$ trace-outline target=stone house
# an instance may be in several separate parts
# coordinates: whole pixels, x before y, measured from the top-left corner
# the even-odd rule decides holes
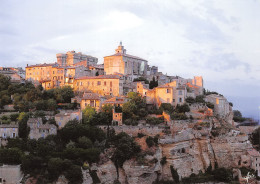
[[[110,98],[106,100],[102,103],[102,106],[107,105],[105,104],[110,105],[111,105],[115,107],[123,107],[121,106],[129,100],[125,97],[113,97],[111,98]]]
[[[82,119],[82,112],[79,110],[75,110],[77,111],[63,111],[55,115],[55,120],[58,125],[58,129],[60,129],[64,127],[66,125],[68,121],[76,119],[76,120],[81,121]]]
[[[113,111],[113,120],[111,121],[116,122],[117,122],[117,125],[121,126],[123,123],[123,118],[122,120],[123,115],[122,117],[122,112],[116,112],[114,108]]]
[[[80,52],[76,53],[75,51],[69,51],[65,54],[60,53],[56,54],[57,60],[57,62],[60,66],[64,67],[68,66],[72,66],[80,62],[85,61],[87,62],[87,66],[92,65],[96,65],[98,61],[98,58],[88,55],[83,54]]]
[[[97,93],[104,96],[106,95],[115,96],[119,96],[123,95],[123,80],[117,75],[106,75],[100,76],[102,75],[98,76],[87,76],[76,78],[75,77],[74,84],[74,90],[79,91],[92,91],[93,93]]]
[[[257,171],[257,175],[260,176],[260,154],[257,150],[253,149],[247,151],[250,157],[250,163],[251,161],[250,167],[256,171]]]
[[[46,138],[49,135],[56,135],[57,133],[57,127],[55,125],[46,123],[47,124],[43,124],[42,119],[40,118],[29,118],[27,125],[30,127],[29,138],[32,139]]]
[[[167,83],[163,85],[161,85],[153,89],[149,90],[144,87],[142,83],[138,83],[137,86],[137,92],[141,94],[144,97],[146,97],[146,103],[154,105],[159,108],[162,103],[169,103],[174,106],[178,105],[177,104],[181,105],[185,103],[186,94],[187,94],[186,86],[184,85],[177,85],[175,80],[174,82]]]
[[[102,105],[102,101],[104,101],[104,98],[100,95],[96,93],[86,92],[88,93],[84,93],[82,98],[80,98],[80,102],[79,100],[81,110],[83,110],[88,106],[93,107],[98,113],[100,110]]]
[[[1,124],[3,125],[0,125],[0,138],[5,139],[10,138],[14,138],[18,137],[18,125],[5,124]]]
[[[231,113],[232,113],[232,108],[226,98],[223,96],[215,94],[210,94],[212,95],[207,95],[205,99],[206,102],[210,102],[210,103],[214,104],[214,111],[215,115],[217,115],[223,118],[227,116]]]
[[[4,165],[0,166],[0,184],[16,184],[21,183],[22,179],[23,179],[23,175],[21,171],[20,165]]]
[[[115,51],[116,51],[114,55],[106,56],[104,58],[104,70],[107,76],[116,73],[120,73],[127,77],[127,81],[131,82],[133,79],[143,75],[146,75],[147,71],[147,62],[146,60],[139,57],[127,54],[126,55],[126,50],[122,44],[122,42],[121,41],[118,47]]]

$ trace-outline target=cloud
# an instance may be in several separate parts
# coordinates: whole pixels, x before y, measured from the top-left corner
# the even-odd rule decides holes
[[[28,63],[32,64],[44,62],[52,62],[56,60],[56,53],[65,52],[69,50],[79,51],[99,58],[99,63],[103,63],[103,56],[112,54],[121,39],[128,53],[147,59],[150,65],[157,65],[161,71],[170,75],[179,75],[185,77],[192,77],[192,75],[203,75],[207,85],[214,88],[214,82],[218,83],[216,91],[224,91],[223,95],[245,96],[255,96],[255,92],[247,90],[247,83],[258,88],[260,84],[260,67],[259,63],[260,55],[259,29],[260,5],[259,1],[227,0],[214,1],[202,0],[193,1],[189,0],[162,1],[146,0],[142,1],[134,0],[121,1],[117,0],[106,1],[102,0],[97,1],[63,0],[52,1],[52,0],[41,1],[25,0],[21,3],[17,0],[1,1],[0,24],[0,63],[5,66],[16,65],[24,66]]]

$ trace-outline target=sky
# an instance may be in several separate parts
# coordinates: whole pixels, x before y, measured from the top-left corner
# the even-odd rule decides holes
[[[260,113],[260,10],[260,0],[148,0],[72,0],[0,0],[1,4],[0,17],[0,65],[5,66],[24,67],[28,64],[56,62],[56,53],[65,53],[71,50],[98,57],[99,63],[103,63],[103,56],[112,55],[121,40],[128,54],[135,55],[148,60],[148,64],[158,66],[159,70],[170,75],[176,75],[186,78],[191,78],[195,76],[203,76],[205,88],[223,94],[234,105],[233,109],[239,109],[244,116],[259,119]]]

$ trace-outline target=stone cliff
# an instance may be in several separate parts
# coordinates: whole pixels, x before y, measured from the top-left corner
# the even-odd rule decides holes
[[[222,120],[212,119],[207,125],[206,123],[202,124],[186,122],[174,122],[171,126],[177,128],[169,134],[160,137],[158,145],[153,147],[153,151],[146,155],[143,163],[138,163],[137,158],[125,161],[122,168],[117,169],[111,160],[107,158],[97,165],[97,175],[101,182],[102,183],[113,183],[117,180],[123,184],[136,184],[141,183],[146,184],[150,184],[157,180],[173,180],[170,166],[173,167],[177,172],[180,178],[188,177],[192,174],[198,174],[201,172],[205,172],[210,165],[214,169],[217,163],[218,167],[233,168],[238,168],[244,166],[248,166],[249,162],[249,158],[247,155],[247,149],[253,148],[247,136],[239,132],[230,124]],[[148,147],[142,145],[142,149],[147,152]],[[165,163],[160,162],[164,157],[166,158]]]

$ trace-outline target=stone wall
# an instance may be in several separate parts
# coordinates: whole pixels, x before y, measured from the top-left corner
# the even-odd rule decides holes
[[[152,126],[131,126],[123,125],[121,126],[111,126],[109,127],[114,129],[116,134],[121,133],[119,132],[124,132],[130,135],[131,136],[137,136],[139,132],[149,136],[156,136],[157,134],[161,134],[165,128],[166,127]],[[99,126],[102,130],[106,131],[107,126]]]

